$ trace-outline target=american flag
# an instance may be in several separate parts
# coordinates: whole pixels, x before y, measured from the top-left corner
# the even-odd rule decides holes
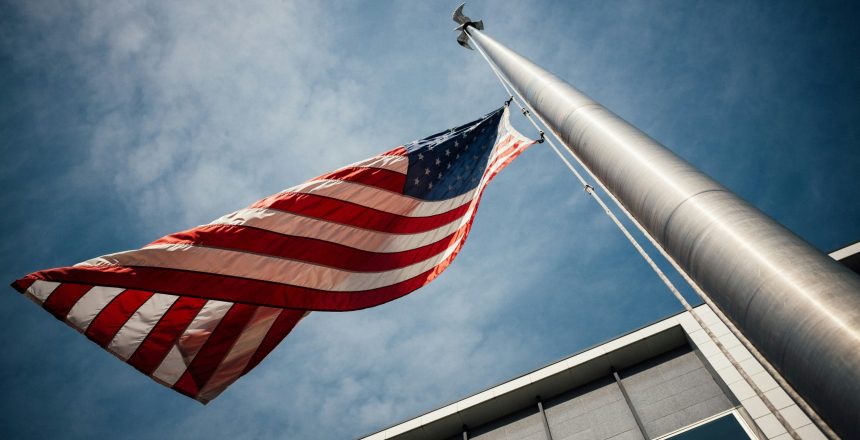
[[[509,124],[507,107],[499,108],[478,120],[399,147],[287,189],[203,226],[165,236],[142,248],[98,257],[73,266],[34,272],[13,283],[13,287],[123,361],[162,384],[204,403],[218,396],[230,384],[256,366],[310,311],[347,311],[375,306],[405,295],[432,281],[450,264],[464,243],[486,184],[532,143]]]

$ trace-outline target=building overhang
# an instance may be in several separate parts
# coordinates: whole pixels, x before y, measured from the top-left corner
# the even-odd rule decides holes
[[[620,370],[689,344],[687,335],[681,322],[690,317],[685,313],[680,313],[573,355],[521,376],[368,436],[366,440],[396,439],[400,440],[441,438],[447,438],[461,432],[464,426],[478,426],[496,419],[500,415],[510,413],[535,403],[536,396],[547,399],[611,374],[612,370]]]

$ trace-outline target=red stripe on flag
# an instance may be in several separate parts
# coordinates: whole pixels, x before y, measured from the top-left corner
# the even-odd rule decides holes
[[[336,292],[306,288],[258,280],[182,270],[147,267],[112,267],[72,267],[43,271],[35,274],[47,280],[70,280],[92,282],[105,286],[132,286],[138,289],[150,289],[166,293],[232,302],[307,310],[332,311],[358,310],[387,302],[412,291],[424,283],[416,284],[415,280],[423,280],[432,269],[413,278],[390,286],[371,290],[347,292]]]
[[[298,193],[285,193],[269,197],[254,204],[250,208],[268,208],[352,226],[389,233],[400,233],[404,234],[424,232],[443,226],[462,217],[469,207],[469,202],[444,213],[423,217],[411,217],[394,214],[378,210],[357,204],[319,195]]]
[[[234,304],[219,323],[204,345],[197,354],[180,380],[174,385],[174,389],[193,398],[203,388],[229,351],[257,309],[258,307],[244,304]],[[189,376],[195,386],[190,387],[187,381],[183,381],[184,376]]]
[[[280,314],[273,324],[269,331],[246,366],[242,373],[244,375],[259,364],[292,330],[295,326],[302,318],[306,312],[299,310],[284,309]]]
[[[379,168],[369,168],[362,167],[358,168],[344,168],[318,177],[312,180],[342,180],[367,185],[402,194],[406,180],[406,175],[395,171]]]
[[[415,249],[400,252],[384,253],[369,252],[344,245],[317,239],[287,235],[261,229],[239,225],[208,225],[164,237],[151,244],[189,244],[248,252],[297,260],[350,271],[369,272],[386,271],[404,267],[429,258],[445,251],[451,244],[462,236],[461,229],[437,241]]]
[[[337,292],[305,288],[265,281],[212,274],[160,268],[107,266],[89,267],[66,267],[37,272],[27,276],[48,281],[87,283],[106,286],[128,287],[240,303],[249,303],[249,298],[253,299],[252,304],[305,310],[334,311],[357,310],[385,303],[404,295],[428,283],[446,268],[458,253],[470,229],[477,206],[468,222],[461,230],[463,238],[449,257],[435,267],[410,279],[385,287],[365,291]],[[510,152],[507,156],[498,158],[498,162],[505,164],[511,162],[522,150]],[[489,174],[488,181],[498,173],[501,167]],[[483,190],[483,186],[475,202],[479,203]]]
[[[103,347],[107,346],[113,339],[116,334],[140,306],[148,300],[153,294],[151,291],[127,290],[118,295],[106,306],[102,310],[90,324],[85,333],[87,337],[97,344]]]
[[[15,281],[10,285],[14,288],[19,292],[23,294],[35,281],[35,279],[26,277]]]
[[[316,194],[294,193],[279,193],[256,202],[249,208],[268,208],[333,222],[382,232],[406,234],[425,232],[445,225],[463,216],[469,210],[470,200],[457,207],[443,213],[422,217],[403,216],[375,209],[362,205]],[[479,188],[485,187],[493,177],[524,150],[517,151],[519,142],[512,147],[500,144],[505,148],[491,159],[485,172],[498,166],[495,171],[490,172],[490,177]]]
[[[180,378],[172,387],[175,390],[195,400],[200,390],[198,386],[195,382],[192,376],[186,371]]]
[[[162,361],[172,347],[208,300],[204,299],[182,296],[170,308],[150,332],[134,354],[129,358],[128,363],[147,375],[152,374]]]
[[[449,257],[435,267],[410,279],[385,287],[361,291],[341,292],[312,289],[258,280],[213,274],[161,268],[105,266],[91,267],[69,267],[38,272],[30,275],[52,281],[74,280],[78,282],[90,282],[106,286],[131,286],[163,292],[240,303],[247,303],[252,300],[255,305],[325,311],[338,311],[357,310],[385,303],[411,292],[432,280],[448,266],[464,243],[463,239]],[[471,220],[463,231],[464,240],[471,226]]]
[[[93,287],[92,285],[78,284],[60,284],[43,303],[43,307],[59,320],[64,320],[75,303],[87,292]]]
[[[469,208],[470,201],[446,212],[430,216],[420,217],[401,216],[361,205],[329,197],[312,194],[296,193],[279,193],[256,202],[249,208],[268,208],[333,222],[382,232],[406,234],[425,232],[445,225],[462,217]],[[480,187],[486,186],[495,175],[521,153],[523,149],[516,151],[518,144],[511,148],[507,148],[499,154],[492,158],[487,168],[489,170],[502,163]]]

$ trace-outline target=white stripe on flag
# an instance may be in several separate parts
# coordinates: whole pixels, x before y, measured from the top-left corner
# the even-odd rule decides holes
[[[233,213],[211,223],[215,225],[226,224],[247,226],[287,235],[310,238],[331,242],[370,252],[387,253],[400,252],[418,248],[435,242],[456,231],[461,225],[460,219],[456,219],[449,223],[433,230],[412,234],[397,234],[381,232],[322,220],[281,211],[259,208],[248,208]],[[468,211],[465,216],[470,216]]]
[[[42,304],[53,292],[61,283],[41,280],[36,280],[26,291],[30,298],[39,304]]]
[[[389,213],[409,217],[422,217],[445,213],[462,205],[470,200],[475,195],[476,188],[457,197],[438,201],[428,201],[367,185],[341,180],[332,180],[324,179],[307,182],[288,189],[282,192],[281,195],[286,195],[290,193],[301,194],[313,194],[361,205]]]
[[[153,373],[153,377],[171,386],[181,377],[200,349],[206,342],[220,321],[233,305],[233,303],[214,300],[209,300],[201,309],[180,337],[159,366]]]
[[[183,359],[183,357],[176,345],[173,345],[156,371],[152,373],[152,377],[164,383],[168,386],[173,386],[179,379],[186,369],[187,367]]]
[[[86,331],[90,324],[106,305],[110,303],[115,297],[126,289],[121,288],[96,286],[91,289],[82,297],[78,301],[69,312],[66,319],[72,325],[82,332]]]
[[[203,401],[207,401],[214,398],[240,376],[245,367],[265,337],[275,320],[281,314],[281,309],[260,306],[240,335],[233,346],[216,371],[201,390],[197,398]]]
[[[379,272],[353,272],[305,262],[238,251],[204,247],[187,244],[174,244],[154,245],[143,249],[110,255],[91,260],[79,265],[84,266],[90,265],[95,267],[103,265],[137,266],[184,270],[267,281],[309,288],[333,291],[360,291],[388,286],[411,278],[434,267],[452,253],[458,242],[453,242],[445,251],[419,262],[397,269]]]
[[[459,241],[454,241],[442,252],[421,261],[394,270],[375,272],[355,272],[294,260],[232,250],[211,248],[189,244],[157,244],[141,249],[111,254],[86,261],[76,266],[94,266],[109,265],[153,267],[184,270],[261,280],[330,291],[359,291],[385,287],[409,279],[435,267],[453,253]],[[491,172],[484,175],[477,189],[482,189],[490,178]],[[469,217],[463,216],[460,223],[469,222]],[[514,154],[513,149],[506,149],[503,153]]]
[[[339,169],[358,168],[375,168],[384,169],[404,174],[406,174],[408,169],[408,156],[376,156],[341,168]]]
[[[178,296],[166,294],[154,293],[147,301],[142,304],[117,333],[106,348],[122,359],[127,361],[129,357],[133,354],[148,334],[170,307],[178,298]]]
[[[469,219],[476,206],[472,205],[464,216],[433,230],[412,234],[396,234],[370,230],[276,210],[261,208],[246,208],[224,216],[210,223],[214,225],[244,225],[282,234],[317,239],[340,244],[369,252],[390,253],[412,250],[435,242],[455,232]],[[497,152],[499,157],[511,152],[506,147]],[[488,170],[494,173],[501,164],[496,164]],[[484,185],[486,179],[482,179]]]

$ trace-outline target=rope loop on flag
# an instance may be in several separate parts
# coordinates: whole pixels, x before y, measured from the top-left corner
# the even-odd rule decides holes
[[[514,96],[512,95],[510,95],[509,99],[505,101],[504,105],[506,106],[504,107],[509,107],[511,103],[514,99]]]

